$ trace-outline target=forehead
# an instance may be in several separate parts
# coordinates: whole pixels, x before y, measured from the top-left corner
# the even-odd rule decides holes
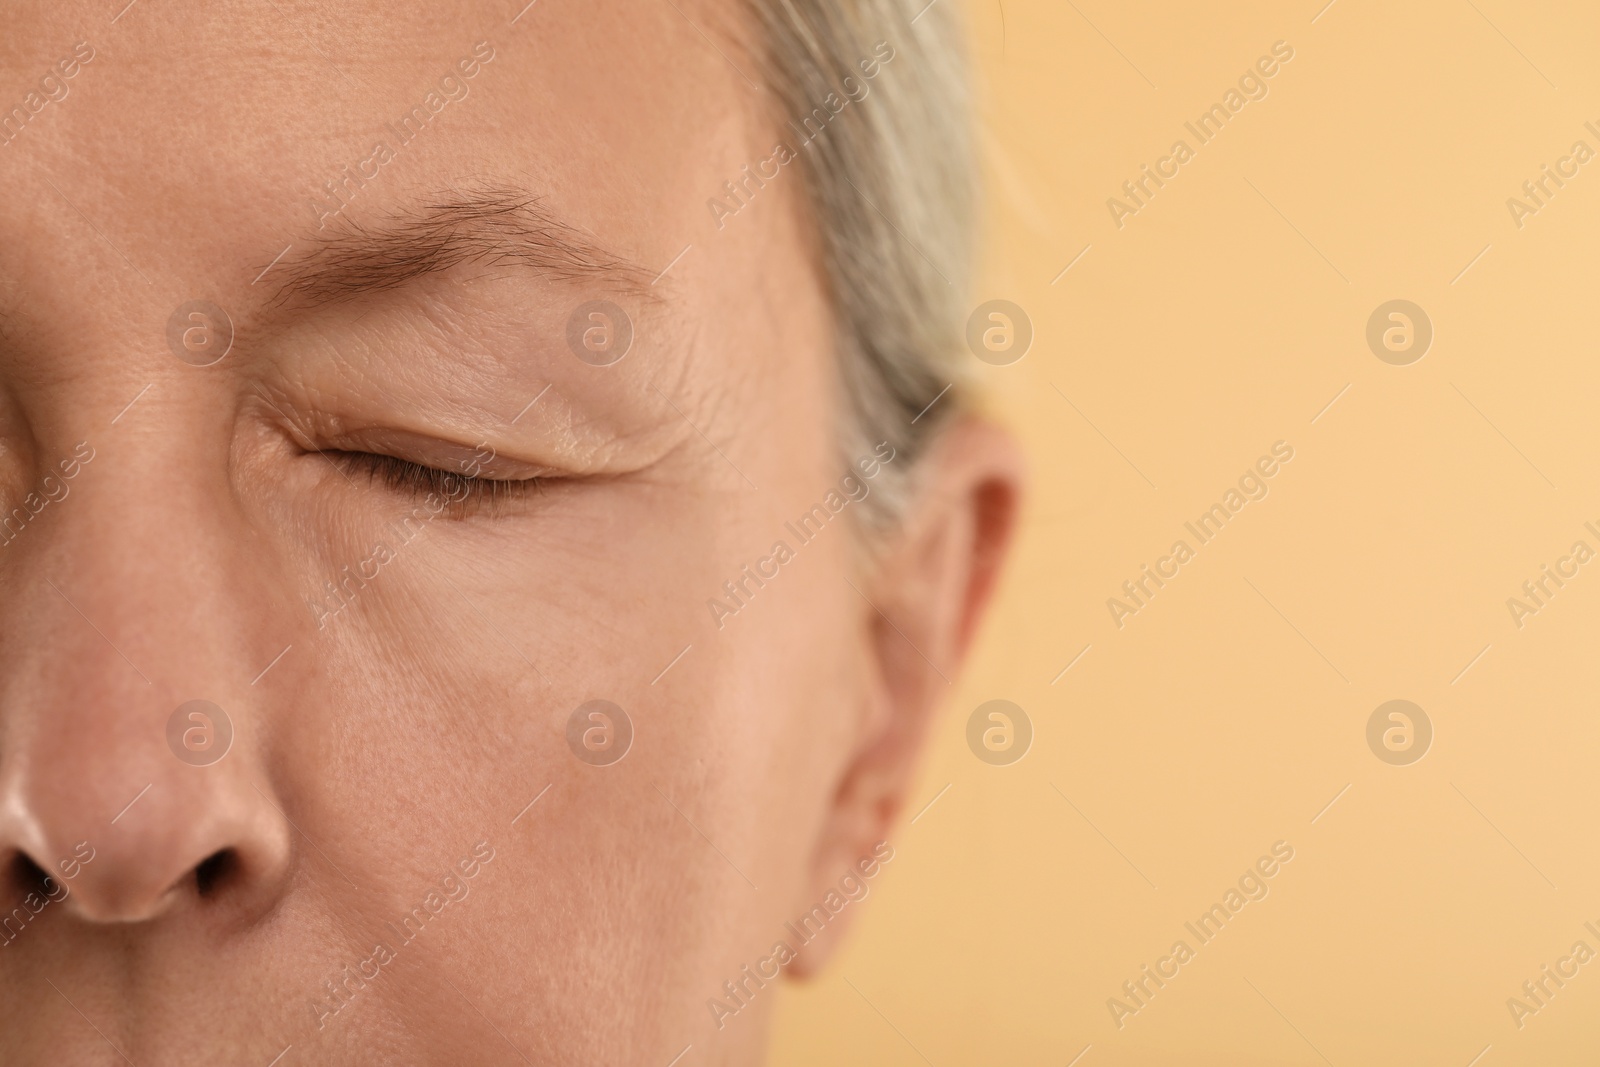
[[[407,5],[266,3],[185,5],[139,0],[130,6],[39,1],[12,6],[0,50],[0,116],[19,106],[0,151],[0,174],[29,193],[0,202],[0,223],[13,250],[0,250],[0,273],[9,288],[69,290],[92,274],[103,298],[164,306],[221,290],[248,293],[259,271],[329,226],[491,177],[497,185],[524,189],[565,224],[593,235],[599,245],[646,269],[665,267],[705,224],[704,199],[747,154],[756,95],[724,54],[737,51],[733,4],[640,4],[622,0]]]

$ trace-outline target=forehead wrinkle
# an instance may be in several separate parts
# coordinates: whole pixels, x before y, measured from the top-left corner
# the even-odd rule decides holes
[[[533,195],[511,188],[490,186],[463,193],[453,189],[366,221],[341,216],[311,239],[312,251],[285,266],[286,274],[270,304],[274,307],[301,310],[346,302],[359,296],[399,288],[418,278],[470,264],[503,264],[530,268],[546,280],[564,283],[598,282],[613,290],[643,299],[655,299],[649,271],[601,247],[595,240],[547,212]]]

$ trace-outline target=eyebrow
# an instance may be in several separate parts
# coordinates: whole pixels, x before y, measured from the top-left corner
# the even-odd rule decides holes
[[[399,288],[418,278],[468,264],[514,264],[529,267],[547,280],[566,283],[594,282],[636,297],[652,296],[650,272],[603,248],[595,238],[562,222],[543,207],[537,198],[517,190],[492,186],[464,193],[454,190],[395,209],[367,222],[341,217],[312,239],[312,251],[286,264],[271,305],[278,307],[306,309],[344,302],[366,294]]]

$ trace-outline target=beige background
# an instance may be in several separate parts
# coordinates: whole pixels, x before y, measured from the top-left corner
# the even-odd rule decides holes
[[[1581,938],[1600,951],[1600,863],[1593,846],[1600,733],[1593,638],[1600,626],[1600,560],[1589,564],[1519,630],[1505,601],[1600,524],[1594,281],[1600,160],[1591,162],[1519,230],[1506,200],[1600,125],[1599,17],[1592,6],[1480,0],[1205,5],[1009,0],[968,5],[982,74],[993,224],[980,298],[1008,298],[1028,310],[1038,336],[1018,364],[980,368],[1001,414],[1025,439],[1035,473],[1018,551],[970,670],[953,688],[924,773],[848,949],[818,982],[783,993],[774,1039],[776,1064],[1068,1065],[1159,1064],[1578,1064],[1600,1057],[1600,959],[1589,964],[1519,1030],[1505,1002]],[[1276,440],[1292,443],[1295,459],[1122,630],[1104,602],[1158,556]],[[1296,857],[1120,1031],[1105,1004],[1280,838]],[[1176,139],[1279,39],[1296,57],[1121,230],[1105,202]],[[1016,700],[1035,723],[1033,750],[1011,767],[985,766],[965,746],[966,717],[981,701]],[[1403,368],[1379,362],[1363,339],[1369,314],[1394,297],[1421,304],[1437,331],[1426,358]],[[1366,746],[1367,717],[1394,697],[1421,704],[1437,732],[1429,753],[1413,766],[1387,766]]]

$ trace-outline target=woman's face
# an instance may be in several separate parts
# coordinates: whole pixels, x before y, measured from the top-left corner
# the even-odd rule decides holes
[[[775,985],[745,975],[814,967],[857,906],[824,910],[810,945],[785,926],[880,871],[926,713],[952,676],[1008,528],[1015,469],[997,437],[969,424],[931,458],[926,504],[868,567],[854,523],[900,458],[889,446],[841,460],[832,334],[797,166],[756,187],[732,216],[708,208],[774,141],[731,2],[326,6],[29,3],[8,11],[0,86],[0,693],[0,1060],[19,1063],[581,1063],[726,1063],[754,1057]]]

